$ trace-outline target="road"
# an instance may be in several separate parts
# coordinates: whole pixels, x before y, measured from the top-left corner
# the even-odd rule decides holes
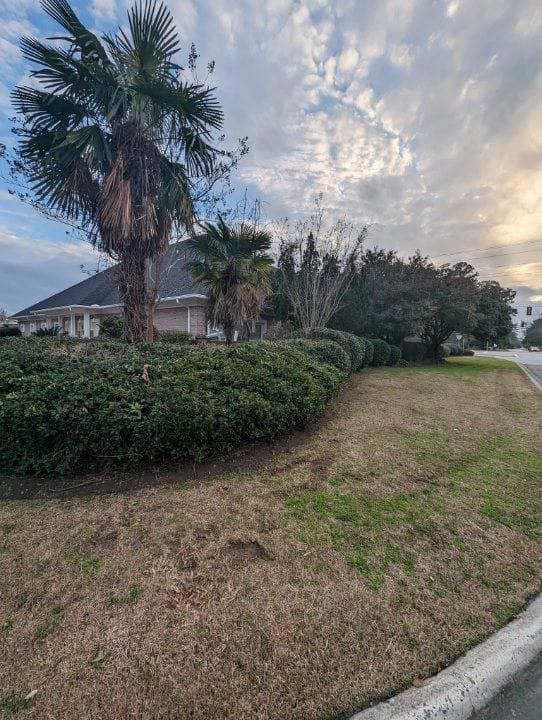
[[[524,671],[515,677],[513,681],[497,694],[489,704],[482,710],[474,715],[471,720],[539,720],[542,716],[542,653]]]
[[[474,355],[479,356],[494,357],[514,361],[525,367],[538,382],[542,387],[542,352],[531,352],[521,349],[516,350],[502,351],[476,351]]]

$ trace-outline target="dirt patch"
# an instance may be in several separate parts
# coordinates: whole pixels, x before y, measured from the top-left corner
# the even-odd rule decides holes
[[[241,565],[260,560],[271,560],[273,555],[257,540],[252,540],[234,539],[229,541],[227,545],[223,548],[224,555],[235,564]]]

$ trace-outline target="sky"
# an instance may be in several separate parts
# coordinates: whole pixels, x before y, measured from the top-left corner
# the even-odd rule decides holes
[[[471,260],[484,279],[492,278],[517,291],[518,302],[542,301],[542,2],[533,0],[168,0],[186,50],[195,42],[203,68],[210,59],[217,63],[212,79],[225,113],[225,132],[231,140],[248,135],[250,148],[233,179],[236,188],[261,201],[265,219],[302,217],[310,212],[316,195],[321,193],[330,217],[345,217],[356,224],[371,223],[368,244],[392,248],[407,256],[417,248],[439,263]],[[0,305],[11,313],[85,278],[80,265],[90,270],[97,262],[90,246],[73,238],[62,225],[43,219],[8,193],[6,184],[0,183]],[[12,145],[10,91],[14,85],[28,80],[28,70],[17,48],[21,33],[44,37],[56,34],[54,26],[40,9],[38,0],[0,0],[0,142]],[[125,0],[76,0],[72,5],[83,21],[100,34],[126,22]]]

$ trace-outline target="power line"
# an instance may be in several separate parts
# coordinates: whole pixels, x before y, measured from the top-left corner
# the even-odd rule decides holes
[[[542,239],[536,239],[538,240],[524,241],[517,243],[506,245],[499,244],[482,248],[482,250],[496,249],[500,248],[507,249],[511,247],[519,246],[529,244],[537,244],[542,243]],[[464,248],[460,250],[452,252],[447,252],[429,256],[431,258],[450,256],[458,255],[464,252],[468,252],[471,248]]]

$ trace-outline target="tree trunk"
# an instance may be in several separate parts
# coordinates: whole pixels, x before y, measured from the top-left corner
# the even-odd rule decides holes
[[[148,320],[149,298],[146,279],[146,259],[131,251],[127,251],[117,267],[117,272],[120,295],[124,311],[125,338],[127,342],[144,342],[148,340]]]
[[[226,344],[230,344],[233,342],[235,327],[234,325],[229,323],[225,323],[223,326],[224,335],[225,335]]]

